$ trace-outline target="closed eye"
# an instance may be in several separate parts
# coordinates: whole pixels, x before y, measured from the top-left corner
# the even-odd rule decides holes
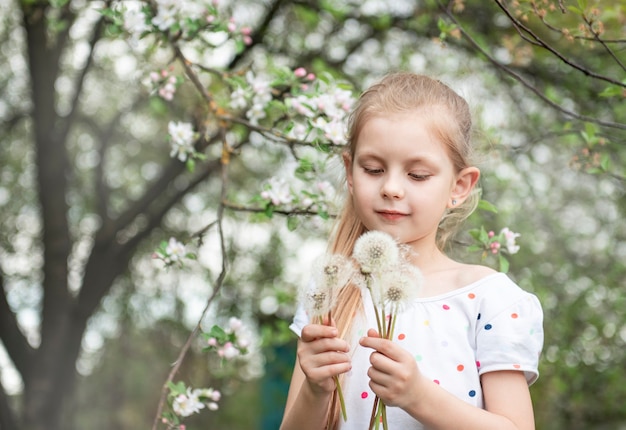
[[[409,173],[409,176],[413,179],[417,181],[424,181],[433,175],[427,174],[419,174]]]
[[[384,171],[383,169],[379,168],[373,168],[363,167],[364,172],[367,174],[373,175],[377,175],[383,173]]]

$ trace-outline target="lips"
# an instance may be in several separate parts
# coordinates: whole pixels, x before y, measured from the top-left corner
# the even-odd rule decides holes
[[[376,211],[378,215],[385,219],[385,220],[394,221],[401,219],[406,216],[408,215],[406,214],[398,211],[392,210],[378,210],[380,211]]]

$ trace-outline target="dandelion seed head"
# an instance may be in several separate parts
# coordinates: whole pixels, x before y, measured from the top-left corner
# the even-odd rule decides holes
[[[405,295],[403,289],[396,285],[397,286],[392,286],[387,290],[386,295],[388,301],[393,302],[400,302],[403,298]]]
[[[375,273],[394,265],[398,262],[400,253],[397,242],[389,235],[380,231],[370,231],[363,234],[356,242],[354,247],[353,256],[360,266],[361,272],[366,274]]]

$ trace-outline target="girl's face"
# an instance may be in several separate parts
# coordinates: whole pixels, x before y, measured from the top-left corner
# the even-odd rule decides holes
[[[345,159],[348,185],[356,213],[368,230],[378,230],[388,233],[401,242],[420,248],[425,245],[434,245],[438,225],[447,207],[451,207],[454,198],[457,205],[466,197],[478,178],[478,168],[469,168],[457,173],[443,143],[430,131],[428,120],[418,110],[370,118],[364,125],[359,135],[353,159]],[[468,169],[475,173],[473,178],[467,179]],[[449,115],[442,110],[441,115]]]

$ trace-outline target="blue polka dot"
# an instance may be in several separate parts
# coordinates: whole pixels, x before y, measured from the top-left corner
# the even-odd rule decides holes
[[[481,316],[480,312],[479,314],[478,312],[477,320],[480,320]]]
[[[484,330],[489,330],[493,327],[492,326],[491,324],[486,324],[484,328],[486,329]]]
[[[470,390],[468,394],[469,394],[470,397],[475,397],[476,395],[476,391],[474,390]]]

